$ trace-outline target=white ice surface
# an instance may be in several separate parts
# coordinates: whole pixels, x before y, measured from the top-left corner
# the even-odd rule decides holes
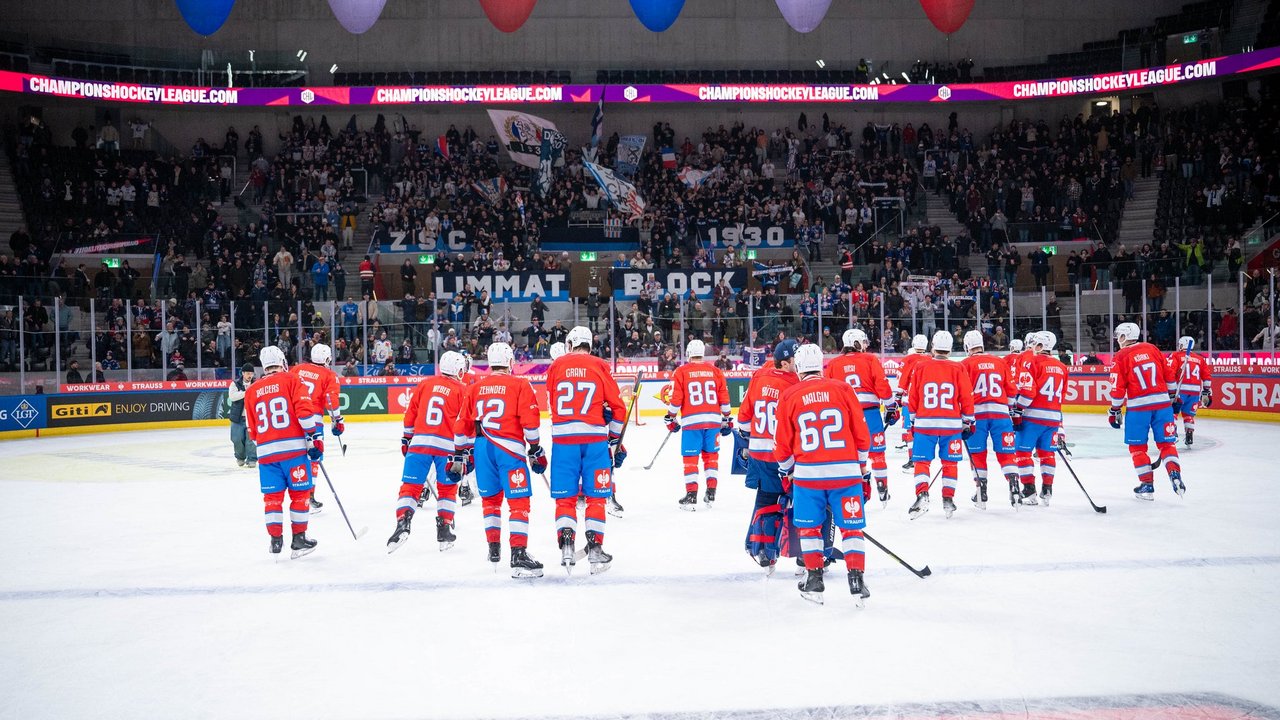
[[[540,581],[517,581],[486,563],[479,502],[459,510],[457,547],[438,552],[430,510],[419,515],[412,540],[392,556],[386,553],[401,470],[397,424],[350,423],[346,458],[331,441],[326,465],[363,540],[353,542],[323,481],[318,495],[328,504],[310,528],[320,547],[309,558],[271,562],[255,472],[236,469],[225,428],[51,438],[0,443],[0,718],[159,717],[365,718],[582,715],[1178,692],[1216,692],[1280,706],[1280,626],[1274,604],[1280,585],[1280,523],[1276,522],[1278,425],[1202,420],[1197,445],[1183,455],[1188,496],[1178,499],[1160,470],[1154,504],[1133,500],[1134,475],[1119,435],[1098,416],[1070,416],[1076,471],[1108,515],[1095,514],[1060,463],[1054,506],[1012,512],[995,485],[988,511],[971,507],[969,473],[962,469],[958,514],[945,520],[936,493],[931,513],[908,521],[910,486],[901,451],[890,451],[892,499],[887,510],[871,504],[868,530],[902,557],[935,573],[921,581],[868,545],[870,598],[864,611],[854,610],[842,572],[829,575],[826,606],[801,601],[788,565],[767,580],[741,549],[754,493],[726,471],[714,510],[682,513],[674,502],[683,494],[678,448],[671,442],[651,472],[642,471],[666,431],[655,418],[628,433],[630,459],[617,478],[627,517],[609,519],[606,548],[616,556],[612,571],[590,578],[583,563],[570,579],[556,565],[552,503],[536,478],[530,552],[549,566]]]

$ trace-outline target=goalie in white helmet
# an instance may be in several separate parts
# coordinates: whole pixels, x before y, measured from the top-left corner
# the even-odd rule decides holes
[[[715,501],[718,482],[719,438],[732,432],[733,423],[730,413],[730,400],[723,372],[705,359],[706,352],[703,340],[689,340],[686,350],[688,362],[673,373],[670,396],[664,421],[670,433],[680,432],[686,494],[678,501],[681,509],[696,511],[699,480],[699,459],[702,463],[706,485],[703,501],[709,509]]]

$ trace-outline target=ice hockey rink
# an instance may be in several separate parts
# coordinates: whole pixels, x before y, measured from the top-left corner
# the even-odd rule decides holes
[[[1202,419],[1196,445],[1183,455],[1188,495],[1179,500],[1159,470],[1155,503],[1133,500],[1134,475],[1120,437],[1099,415],[1070,415],[1067,425],[1075,469],[1106,514],[1095,514],[1061,463],[1053,506],[1012,510],[997,490],[985,512],[972,508],[968,469],[962,469],[958,513],[948,521],[936,499],[928,515],[909,521],[910,486],[901,451],[890,450],[892,500],[870,507],[868,531],[912,564],[933,569],[923,581],[868,545],[869,601],[855,610],[841,568],[829,576],[824,607],[801,600],[787,559],[770,579],[744,554],[743,540],[754,493],[726,475],[714,510],[683,513],[675,504],[683,491],[677,442],[670,442],[651,471],[643,471],[666,431],[653,417],[627,434],[630,457],[617,479],[626,518],[609,518],[606,547],[616,558],[608,574],[567,576],[556,564],[552,504],[536,479],[530,552],[548,566],[542,580],[512,580],[505,560],[496,573],[486,560],[479,502],[459,510],[455,548],[438,551],[429,506],[419,515],[411,541],[388,556],[401,464],[397,423],[351,423],[346,457],[330,441],[326,466],[362,539],[353,541],[323,480],[318,484],[325,509],[310,525],[319,547],[310,557],[274,562],[268,552],[256,472],[236,469],[225,427],[20,440],[0,443],[0,717],[524,718],[549,716],[642,717],[1280,718],[1280,624],[1274,612],[1280,572],[1275,456],[1280,426]]]

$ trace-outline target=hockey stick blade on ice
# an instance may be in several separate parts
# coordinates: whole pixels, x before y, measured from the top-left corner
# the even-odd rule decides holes
[[[325,479],[333,495],[335,501],[353,537],[353,540],[357,540],[367,532],[368,528],[364,527],[358,532],[354,529],[328,474],[322,462],[316,463]]]
[[[1102,514],[1107,512],[1106,506],[1100,506],[1093,502],[1090,496],[1069,462],[1065,453],[1059,448],[1058,454],[1077,483],[1095,512]]]
[[[919,570],[910,565],[878,541],[868,533],[864,531],[863,536],[874,545],[894,560],[918,577],[924,579],[932,574],[931,570],[927,565]]]
[[[644,470],[650,470],[653,466],[661,452],[672,435],[676,434],[673,432],[669,432],[664,438],[652,459],[644,468]]]

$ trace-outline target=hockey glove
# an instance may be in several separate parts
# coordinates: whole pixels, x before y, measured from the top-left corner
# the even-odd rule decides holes
[[[613,452],[613,467],[616,469],[621,468],[627,457],[628,453],[624,445],[617,444]]]
[[[676,415],[672,413],[667,413],[664,417],[664,422],[669,432],[672,433],[679,431],[680,425],[676,418]]]
[[[887,426],[892,426],[897,424],[901,417],[900,409],[897,403],[891,402],[885,406],[884,413],[884,424]]]
[[[1120,407],[1111,407],[1108,412],[1108,421],[1111,427],[1115,429],[1121,429],[1122,425],[1121,412],[1122,412]]]
[[[345,430],[345,426],[342,416],[337,418],[332,418],[332,434],[336,437],[341,436]]]
[[[408,451],[411,438],[408,436],[404,436],[401,440],[401,444],[402,456],[407,457],[407,453]]]
[[[452,469],[454,466],[451,462],[446,469],[446,480],[451,484],[457,484],[461,483],[463,478],[462,474],[453,472]]]
[[[1066,437],[1064,432],[1060,431],[1054,435],[1054,442],[1056,449],[1060,451],[1067,456],[1073,456],[1069,449]]]
[[[448,468],[448,472],[460,476],[467,473],[472,464],[472,454],[470,449],[456,451],[452,457]]]
[[[1176,415],[1182,411],[1183,407],[1183,401],[1181,397],[1178,393],[1170,393],[1170,400],[1173,414]]]
[[[1207,388],[1202,390],[1199,401],[1202,406],[1209,409],[1212,405],[1213,399],[1211,390]]]
[[[975,434],[976,427],[976,423],[974,419],[970,418],[963,419],[962,439],[967,440]]]
[[[793,483],[791,475],[787,473],[782,473],[780,478],[783,494],[790,496],[792,493],[792,489]]]
[[[749,443],[750,439],[750,431],[749,427],[744,429],[740,427],[736,429],[737,437],[740,438],[743,443]]]
[[[548,463],[547,458],[544,450],[540,444],[534,443],[529,445],[527,452],[527,457],[532,471],[536,474],[543,474],[547,471]]]
[[[307,451],[308,456],[312,461],[319,462],[323,460],[324,448],[324,443],[322,438],[317,434],[310,437],[310,444]]]
[[[1015,405],[1010,410],[1011,418],[1011,422],[1014,428],[1016,429],[1020,428],[1023,422],[1023,409],[1019,406]]]
[[[726,414],[722,416],[722,421],[719,433],[722,436],[728,436],[733,430],[733,421],[730,416],[730,415]]]

